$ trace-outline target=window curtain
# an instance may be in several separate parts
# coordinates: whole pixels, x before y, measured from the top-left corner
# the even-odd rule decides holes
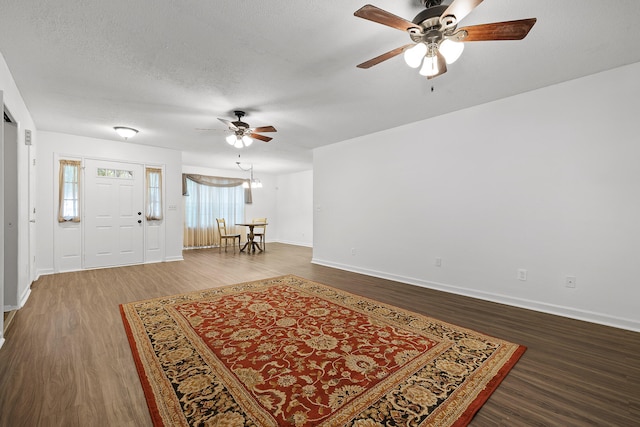
[[[59,201],[58,222],[80,222],[80,201],[79,197],[80,191],[80,171],[81,161],[77,160],[60,160],[59,177],[59,193],[58,195]]]
[[[183,195],[185,195],[185,206],[183,244],[184,248],[192,248],[216,246],[220,244],[220,239],[217,227],[216,218],[225,218],[227,225],[227,233],[236,232],[235,224],[244,220],[244,206],[246,202],[247,191],[242,185],[248,180],[240,179],[199,175],[183,174]]]
[[[182,190],[183,196],[189,196],[187,185],[187,181],[190,180],[201,185],[216,187],[232,187],[243,186],[244,192],[244,202],[247,204],[252,204],[252,194],[250,184],[250,179],[219,177],[202,175],[192,174],[182,174]]]
[[[162,169],[156,168],[146,168],[146,184],[147,196],[146,219],[149,220],[163,220],[162,194]]]

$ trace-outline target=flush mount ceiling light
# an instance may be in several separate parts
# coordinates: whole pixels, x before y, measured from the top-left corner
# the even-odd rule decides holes
[[[355,16],[391,27],[408,33],[413,43],[397,48],[358,65],[358,68],[369,68],[402,53],[407,64],[413,68],[420,68],[419,73],[431,79],[443,74],[447,71],[447,64],[453,64],[460,56],[464,48],[463,43],[475,41],[520,40],[526,36],[536,22],[536,18],[500,22],[457,28],[458,23],[484,0],[453,0],[450,5],[441,5],[442,0],[420,0],[425,8],[411,22],[374,6],[366,5],[354,13]]]
[[[253,177],[253,165],[246,169],[242,167],[240,161],[236,162],[236,163],[241,170],[246,171],[250,171],[250,178],[249,182],[245,182],[243,185],[244,188],[248,188],[250,184],[251,189],[252,188],[262,188],[263,185],[259,179]]]
[[[113,128],[120,136],[126,140],[134,136],[138,133],[138,130],[133,128],[127,127],[118,126]]]

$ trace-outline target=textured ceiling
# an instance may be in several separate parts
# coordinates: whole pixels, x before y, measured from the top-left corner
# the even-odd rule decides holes
[[[257,171],[280,173],[311,169],[313,148],[450,112],[616,67],[640,61],[640,1],[546,0],[486,0],[461,22],[461,26],[533,17],[539,20],[524,41],[468,43],[460,60],[444,75],[429,82],[397,57],[364,71],[355,65],[410,41],[405,33],[352,16],[366,1],[273,0],[269,1],[69,0],[61,1],[3,0],[0,9],[0,48],[38,129],[120,141],[111,128],[118,125],[137,127],[141,132],[129,142],[183,150],[186,163],[217,168],[233,168],[240,152],[244,162],[253,162]],[[215,118],[233,119],[234,109],[244,109],[249,114],[243,119],[253,126],[274,125],[278,131],[267,145],[258,141],[248,149],[238,150],[224,143],[224,125]],[[422,9],[417,0],[376,0],[373,4],[410,20]]]

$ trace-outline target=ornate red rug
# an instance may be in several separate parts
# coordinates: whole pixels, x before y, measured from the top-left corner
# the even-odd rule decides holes
[[[286,276],[120,305],[121,314],[154,425],[161,426],[351,426],[357,427],[398,426],[465,426],[525,351],[524,347],[352,294],[290,274]]]

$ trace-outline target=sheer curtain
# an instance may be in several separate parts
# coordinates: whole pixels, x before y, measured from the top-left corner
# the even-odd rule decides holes
[[[58,195],[59,201],[58,222],[80,222],[80,201],[79,197],[80,191],[80,171],[81,161],[71,160],[60,160],[59,179],[59,193]]]
[[[162,169],[156,168],[146,168],[147,203],[146,212],[146,220],[163,220],[162,194]]]
[[[185,175],[183,177],[183,195],[185,195],[185,206],[183,244],[185,248],[209,247],[220,245],[220,239],[217,229],[216,218],[224,218],[227,223],[227,232],[232,233],[236,229],[235,224],[244,221],[244,206],[246,202],[246,190],[242,185],[247,180],[240,179],[213,177],[198,175]]]

